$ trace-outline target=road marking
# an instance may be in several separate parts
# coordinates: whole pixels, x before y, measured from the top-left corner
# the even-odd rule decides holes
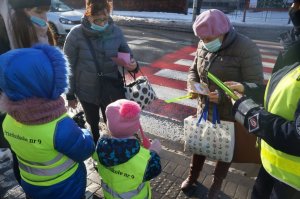
[[[127,43],[129,44],[133,44],[138,45],[143,44],[148,42],[148,40],[144,40],[141,39],[137,40],[132,40]]]
[[[262,55],[262,59],[270,59],[274,60],[274,63],[276,61],[277,57],[278,56],[272,55],[268,55],[262,54],[261,57]]]
[[[152,86],[158,98],[162,100],[165,100],[177,97],[186,95],[187,93],[187,91],[171,88],[154,84],[152,84]],[[175,103],[191,107],[197,107],[197,100],[187,99],[179,101],[178,101]]]
[[[269,80],[271,78],[271,74],[269,73],[264,73],[266,72],[263,73],[264,79],[265,80]]]
[[[150,37],[140,37],[140,40],[145,40],[155,42],[159,42],[168,43],[179,44],[187,46],[188,45],[192,45],[192,42],[188,41],[177,41],[169,39],[154,38]],[[132,36],[128,35],[128,36],[125,37],[127,38],[136,39],[136,36]],[[138,44],[140,43],[136,43],[134,44]],[[131,41],[130,42],[131,44]]]
[[[196,56],[196,51],[190,54],[190,55],[194,57]],[[195,48],[195,50],[196,50],[196,49]]]
[[[263,62],[262,62],[263,66],[263,67],[272,68],[273,70],[274,64],[275,63]]]
[[[186,66],[190,67],[191,65],[192,67],[193,61],[193,60],[184,59],[180,59],[176,61],[175,64]]]
[[[182,81],[186,81],[188,76],[188,73],[187,72],[177,71],[169,69],[163,69],[154,74],[158,76],[159,76],[173,79]]]
[[[150,65],[152,63],[148,62],[139,61],[137,62],[141,65]]]

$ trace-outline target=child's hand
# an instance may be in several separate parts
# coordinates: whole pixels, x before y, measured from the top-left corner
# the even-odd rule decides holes
[[[160,153],[160,152],[162,148],[160,141],[156,139],[155,138],[152,142],[150,148],[148,149],[157,152],[155,153]]]

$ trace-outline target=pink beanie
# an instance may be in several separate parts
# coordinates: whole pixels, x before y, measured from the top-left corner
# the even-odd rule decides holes
[[[211,9],[201,13],[196,19],[193,25],[193,30],[195,35],[201,38],[204,38],[209,36],[216,37],[226,33],[230,30],[231,25],[229,20],[227,16],[221,11],[216,9]]]
[[[118,138],[124,138],[132,136],[135,133],[139,130],[140,124],[140,120],[139,122],[141,110],[140,105],[135,102],[124,99],[120,99],[108,105],[106,109],[107,125],[108,128],[111,133],[112,136]]]

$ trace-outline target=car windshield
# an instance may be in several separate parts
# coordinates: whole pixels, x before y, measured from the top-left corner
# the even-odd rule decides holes
[[[51,5],[51,10],[54,12],[61,12],[72,11],[73,9],[64,3],[58,0],[52,0]]]

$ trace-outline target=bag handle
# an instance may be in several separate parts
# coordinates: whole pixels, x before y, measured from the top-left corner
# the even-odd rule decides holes
[[[213,125],[220,124],[220,118],[217,106],[215,103],[213,106],[213,116],[212,121],[213,119],[212,123],[215,124]]]
[[[136,78],[136,74],[139,72],[143,75],[141,76],[145,76],[142,71],[140,67],[138,62],[137,61],[137,65],[138,71],[135,73],[136,72],[132,72],[128,71],[128,72],[130,75],[134,80],[135,82]],[[123,79],[124,85],[126,85],[125,70],[124,66],[123,68],[122,66]],[[133,70],[135,71],[137,69]]]
[[[209,103],[208,99],[206,99],[205,106],[203,109],[203,110],[196,124],[198,127],[202,119],[204,119],[204,121],[206,121],[208,116],[208,113]]]
[[[126,85],[125,71],[125,69],[126,68],[122,67],[123,79],[124,85]],[[136,78],[136,73],[131,74],[133,73],[129,71],[128,72],[134,80],[135,82]]]

